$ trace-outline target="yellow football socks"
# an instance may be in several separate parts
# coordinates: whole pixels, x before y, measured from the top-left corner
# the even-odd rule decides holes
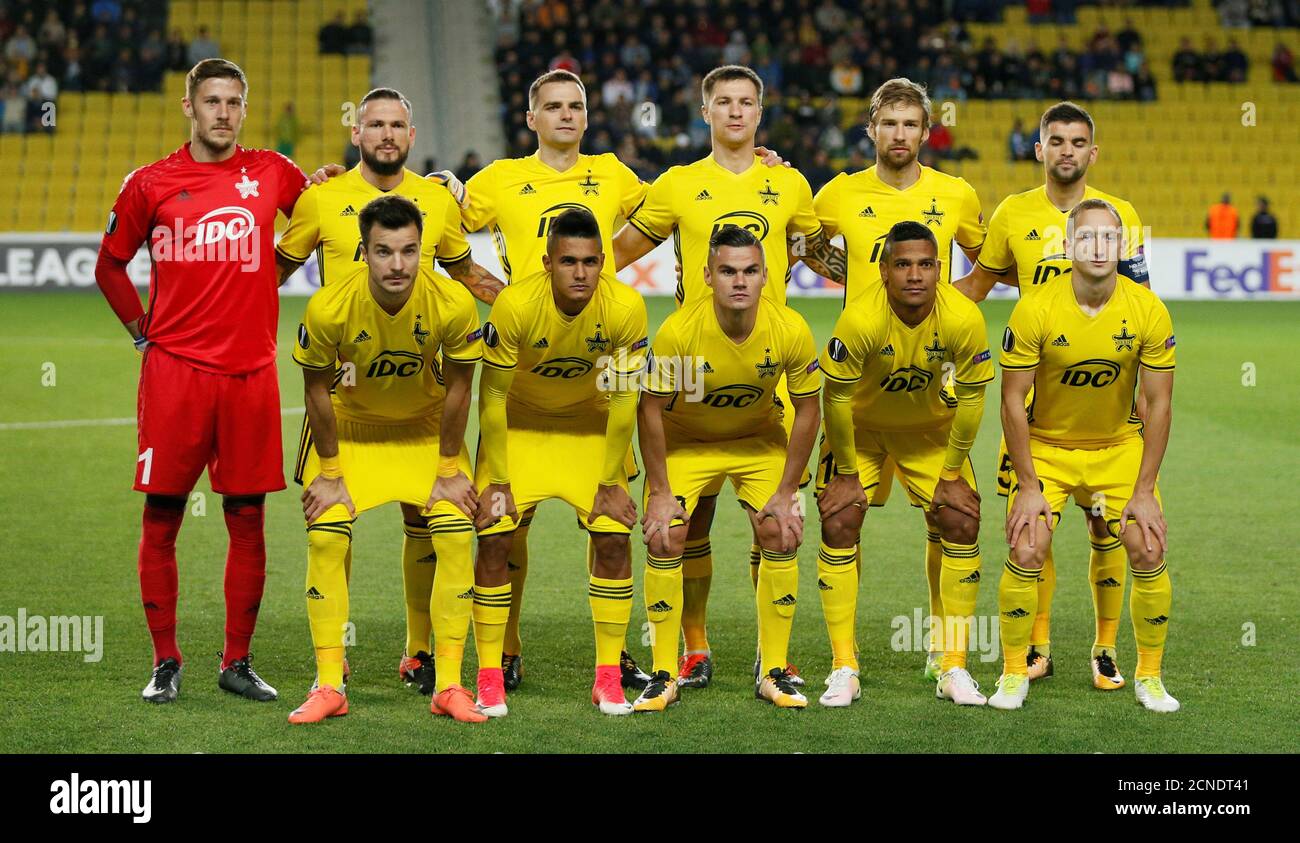
[[[644,579],[644,597],[650,625],[654,672],[665,671],[671,676],[676,676],[679,632],[682,619],[682,607],[684,592],[683,557],[659,557],[648,553]]]
[[[712,562],[710,539],[706,537],[699,539],[687,539],[682,560],[683,591],[682,598],[681,626],[687,652],[707,653],[709,649],[706,625],[707,602],[711,584]],[[669,672],[675,674],[676,665]]]
[[[436,690],[440,692],[453,685],[460,685],[464,649],[473,610],[473,559],[474,533],[472,521],[458,510],[451,512],[442,509],[454,509],[450,503],[439,502],[429,520],[429,530],[438,561],[428,606],[433,630]]]
[[[855,632],[855,619],[858,582],[855,561],[857,548],[833,548],[822,542],[818,553],[818,589],[833,656],[832,670],[847,666],[857,671]]]
[[[788,646],[797,599],[798,585],[797,551],[784,553],[763,548],[761,552],[756,598],[759,632],[761,671],[765,675],[774,668],[785,669],[788,663]]]
[[[927,644],[927,652],[940,654],[944,653],[943,624],[944,614],[941,589],[942,550],[940,534],[928,529],[926,534],[925,569],[928,589],[929,603],[930,632]]]
[[[406,613],[406,654],[413,657],[420,651],[429,652],[432,627],[429,608],[437,558],[430,538],[428,524],[421,520],[404,520],[404,536],[402,550],[402,574]]]
[[[762,550],[758,544],[752,544],[750,550],[749,556],[751,583],[756,590],[758,586],[759,569],[761,564]]]
[[[981,560],[978,544],[963,544],[955,542],[941,541],[942,569],[940,575],[940,589],[944,613],[942,622],[945,646],[941,670],[946,671],[955,667],[966,668],[969,642],[969,625],[973,620],[979,588]]]
[[[1172,601],[1172,588],[1165,562],[1161,561],[1158,567],[1151,571],[1130,570],[1133,581],[1130,597],[1130,611],[1138,653],[1136,678],[1159,677],[1161,672],[1161,662],[1167,634]]]
[[[531,524],[533,512],[530,512],[521,519],[521,525],[515,532],[508,560],[509,577],[512,588],[509,618],[506,624],[504,644],[504,652],[517,655],[523,651],[520,637],[519,614],[527,576],[529,559],[528,541],[528,529]]]
[[[1089,569],[1096,623],[1096,636],[1093,649],[1093,657],[1104,651],[1115,652],[1119,622],[1123,605],[1124,591],[1127,563],[1127,552],[1119,539],[1100,539],[1092,537]]]
[[[1039,589],[1037,572],[1020,567],[1008,558],[1000,580],[999,595],[1000,631],[1004,661],[1003,672],[1007,674],[1027,675],[1028,669],[1026,659],[1031,631],[1035,619]]]
[[[595,629],[596,651],[596,667],[619,665],[631,612],[633,591],[633,581],[631,577],[624,579],[607,579],[591,575],[589,579],[589,600]]]
[[[308,550],[308,565],[306,585],[306,599],[309,624],[316,656],[319,683],[341,690],[343,682],[344,628],[348,618],[349,605],[348,588],[344,564],[351,544],[351,522],[347,520],[327,520],[335,514],[331,511],[307,528]]]
[[[1033,626],[1029,644],[1040,654],[1044,656],[1050,655],[1050,624],[1051,610],[1056,582],[1053,550],[1049,548],[1042,568],[1037,577],[1037,612],[1033,620]]]
[[[508,583],[498,586],[474,585],[472,614],[479,669],[501,668],[505,631],[510,610],[512,586]]]

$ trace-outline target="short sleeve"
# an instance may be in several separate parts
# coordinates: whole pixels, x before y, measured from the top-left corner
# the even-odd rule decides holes
[[[675,325],[677,320],[669,318],[661,326],[655,337],[652,349],[647,352],[645,368],[646,373],[642,383],[642,390],[658,396],[668,396],[680,391],[682,376],[679,368],[688,357],[680,353]]]
[[[517,287],[511,286],[503,290],[494,303],[488,317],[482,328],[483,360],[486,365],[505,370],[513,370],[517,364],[521,329],[520,318],[512,293]]]
[[[497,219],[496,168],[490,165],[480,171],[470,178],[466,185],[469,201],[469,205],[459,211],[465,230],[470,232],[477,231],[487,225],[491,225]]]
[[[958,345],[954,350],[954,360],[956,368],[954,374],[956,385],[973,386],[989,383],[994,379],[995,374],[988,341],[985,321],[979,308],[972,306],[961,326]]]
[[[813,200],[813,209],[824,231],[827,238],[833,238],[839,231],[838,219],[840,190],[843,180],[841,176],[836,176],[819,190]]]
[[[983,219],[980,201],[977,192],[970,184],[962,180],[963,195],[962,208],[958,223],[958,227],[955,238],[959,246],[968,249],[978,249],[984,244],[986,236],[986,230]]]
[[[287,217],[291,217],[296,203],[309,184],[307,177],[299,167],[287,157],[275,152],[279,179],[277,198],[277,207]]]
[[[667,240],[677,221],[673,208],[672,183],[674,176],[674,168],[660,175],[650,186],[643,201],[628,215],[627,222],[657,244]]]
[[[445,358],[464,363],[472,363],[481,360],[483,356],[482,331],[479,324],[477,308],[473,298],[466,290],[449,282],[439,285],[450,292],[450,311],[447,317],[447,331],[442,344],[442,353]]]
[[[1139,363],[1145,368],[1157,371],[1172,371],[1175,367],[1175,339],[1171,317],[1165,304],[1156,298],[1152,305],[1139,352]]]
[[[319,186],[312,186],[299,196],[290,216],[288,226],[276,245],[276,254],[296,264],[304,263],[312,251],[320,243]]]
[[[990,272],[1001,275],[1009,271],[1016,260],[1010,248],[1010,230],[1007,200],[1003,200],[994,212],[988,224],[986,236],[977,260],[979,265]]]
[[[645,199],[651,186],[644,182],[627,166],[619,162],[618,164],[620,179],[619,203],[620,215],[628,218]]]
[[[152,221],[153,211],[137,171],[127,176],[109,215],[101,249],[120,261],[127,262],[133,259],[141,244],[145,242]]]
[[[445,266],[463,260],[470,255],[470,246],[462,231],[461,224],[462,218],[459,206],[449,192],[447,192],[441,238],[436,249],[438,262]]]
[[[1029,370],[1037,367],[1041,358],[1042,341],[1041,310],[1033,305],[1044,293],[1028,300],[1022,298],[1014,307],[1003,335],[1000,363],[1003,369],[1012,370]]]
[[[814,209],[813,196],[810,185],[807,180],[802,174],[795,172],[797,203],[794,214],[790,219],[789,229],[796,233],[800,233],[810,238],[820,233],[822,224]]]
[[[842,311],[826,347],[822,350],[819,360],[819,367],[826,378],[843,383],[855,383],[861,378],[867,356],[875,349],[863,318],[858,311],[847,309]]]
[[[338,356],[338,324],[333,324],[325,304],[322,291],[315,294],[309,299],[303,319],[298,328],[298,332],[292,354],[293,361],[305,369],[314,370],[333,370]]]
[[[788,331],[789,345],[784,356],[789,395],[793,398],[809,397],[820,391],[822,380],[817,353],[811,330],[803,319],[791,310],[792,318],[790,322],[792,330]]]

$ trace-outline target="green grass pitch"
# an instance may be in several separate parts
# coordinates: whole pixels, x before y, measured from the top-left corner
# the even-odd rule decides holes
[[[284,718],[303,698],[314,673],[303,595],[306,550],[297,487],[270,497],[267,517],[268,579],[254,650],[258,670],[281,692],[274,704],[254,704],[217,690],[215,654],[223,642],[222,572],[227,538],[218,500],[202,479],[206,515],[187,515],[180,537],[180,641],[188,660],[179,704],[153,707],[140,699],[151,656],[135,571],[142,497],[132,491],[137,357],[105,304],[96,294],[5,294],[0,342],[0,615],[103,615],[103,660],[87,664],[80,653],[0,653],[0,751],[7,752],[813,752],[1296,752],[1293,690],[1297,673],[1296,478],[1300,369],[1294,347],[1300,304],[1170,303],[1180,343],[1173,433],[1161,480],[1171,531],[1169,562],[1176,591],[1164,675],[1184,708],[1175,716],[1155,716],[1137,706],[1130,686],[1113,694],[1092,690],[1087,662],[1093,631],[1083,519],[1072,511],[1058,532],[1053,644],[1057,676],[1034,686],[1025,709],[1011,714],[939,703],[922,677],[923,653],[896,647],[893,619],[925,608],[922,519],[896,487],[890,504],[867,518],[857,632],[862,656],[863,699],[848,710],[823,710],[815,702],[830,661],[814,576],[818,531],[810,518],[802,552],[801,595],[790,653],[808,680],[809,709],[781,712],[753,699],[754,610],[747,566],[748,529],[728,490],[720,500],[713,535],[715,567],[710,630],[717,671],[714,684],[660,716],[601,717],[588,702],[594,647],[585,590],[584,540],[562,503],[544,504],[532,532],[530,570],[523,623],[527,674],[504,719],[473,728],[429,715],[427,700],[398,683],[394,670],[405,639],[399,563],[400,515],[395,504],[366,514],[356,528],[351,619],[356,623],[350,715],[314,728],[290,728]],[[985,576],[977,613],[988,622],[996,617],[997,580],[1005,553],[1002,500],[993,494],[998,402],[993,388],[973,457],[984,492],[982,543]],[[280,322],[282,400],[287,409],[302,407],[301,378],[287,355],[305,299],[285,299]],[[820,343],[828,338],[839,302],[796,299]],[[629,648],[647,664],[640,585],[644,546],[633,541],[637,592]],[[1131,676],[1136,654],[1126,608],[1120,634],[1120,667]],[[1000,665],[972,654],[971,671],[990,693]],[[302,411],[283,415],[286,467],[291,462]],[[991,336],[999,336],[1011,303],[984,305]],[[128,421],[57,427],[15,424],[80,419]],[[669,313],[669,300],[650,301],[652,324]],[[468,682],[475,666],[472,642],[465,662]]]

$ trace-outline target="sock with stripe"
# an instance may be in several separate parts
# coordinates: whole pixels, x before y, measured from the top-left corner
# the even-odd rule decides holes
[[[1038,574],[1037,582],[1038,606],[1033,622],[1029,643],[1040,655],[1050,656],[1050,629],[1051,611],[1056,581],[1056,576],[1053,551],[1049,548],[1043,567]]]
[[[941,590],[942,552],[940,533],[927,529],[926,537],[925,568],[928,589],[930,626],[926,652],[941,655],[945,652],[943,623],[944,613]]]
[[[945,671],[955,667],[966,668],[970,625],[974,619],[980,579],[981,558],[978,543],[970,544],[941,541],[942,559],[940,584],[943,612],[943,627],[945,647],[941,669]]]
[[[681,625],[687,653],[709,653],[706,620],[707,603],[711,585],[712,571],[711,545],[708,536],[700,539],[687,539],[682,560],[683,587]],[[669,673],[675,672],[675,666]]]
[[[1001,576],[999,594],[1000,631],[1004,661],[1003,670],[1005,674],[1026,675],[1028,671],[1026,659],[1030,636],[1036,615],[1039,592],[1038,572],[1017,566],[1009,557]]]
[[[596,667],[619,665],[632,608],[633,582],[631,577],[624,579],[610,579],[598,577],[593,574],[589,579],[589,600],[595,632],[596,654]]]
[[[144,506],[142,530],[138,553],[138,573],[142,603],[154,650],[154,666],[166,658],[174,658],[182,663],[182,656],[176,640],[176,610],[178,598],[178,570],[175,545],[187,502],[187,498],[170,498],[149,495]]]
[[[403,521],[402,574],[406,616],[406,655],[414,657],[418,651],[430,651],[430,639],[432,628],[430,613],[431,591],[434,583],[437,558],[429,533],[429,526],[423,518]]]
[[[1127,564],[1127,554],[1122,542],[1112,538],[1100,539],[1094,536],[1091,540],[1089,571],[1096,623],[1096,635],[1092,652],[1094,657],[1108,651],[1113,659],[1116,649],[1118,628],[1124,601],[1124,592]]]
[[[510,583],[512,587],[509,617],[506,623],[504,643],[504,652],[516,655],[522,653],[522,644],[520,636],[520,614],[529,564],[528,531],[533,519],[533,511],[522,517],[520,527],[516,530],[507,563]]]
[[[433,653],[435,665],[436,691],[440,692],[453,685],[461,685],[463,655],[473,608],[473,557],[474,531],[472,522],[461,511],[447,512],[440,511],[444,504],[440,502],[428,520],[428,530],[438,562],[434,574],[428,606],[434,641]],[[447,509],[455,509],[449,503]]]
[[[751,544],[749,555],[751,584],[757,590],[759,573],[761,562],[761,547],[757,544]]]
[[[775,668],[785,669],[788,663],[788,647],[797,600],[798,584],[797,551],[785,553],[764,548],[761,552],[761,558],[756,596],[761,664],[761,674],[765,675]]]
[[[264,500],[260,497],[254,500],[226,499],[223,503],[223,514],[228,533],[228,552],[224,575],[224,592],[226,607],[225,636],[222,665],[223,669],[235,661],[247,658],[252,637],[254,633],[265,586],[267,557],[264,532]]]
[[[1163,559],[1155,570],[1141,571],[1130,568],[1132,583],[1129,608],[1137,646],[1138,658],[1135,678],[1159,677],[1172,603],[1172,585]]]
[[[683,557],[659,557],[648,552],[644,580],[644,595],[650,627],[654,671],[667,671],[670,676],[676,676],[679,630],[681,625],[684,590],[683,567]]]
[[[498,586],[473,585],[472,617],[479,669],[501,669],[502,655],[506,625],[510,610],[512,585],[508,582]]]
[[[347,520],[327,520],[335,517],[336,513],[330,512],[307,528],[308,560],[306,586],[306,603],[312,639],[315,650],[319,683],[341,691],[343,682],[344,630],[349,614],[349,595],[344,563],[351,545],[351,522]]]
[[[854,564],[856,548],[831,548],[823,541],[820,546],[818,557],[818,589],[833,656],[832,670],[847,666],[857,671],[855,631],[855,620],[858,585],[857,572]]]

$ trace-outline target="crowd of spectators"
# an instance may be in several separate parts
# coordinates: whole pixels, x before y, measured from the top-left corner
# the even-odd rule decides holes
[[[1249,69],[1249,59],[1234,37],[1228,36],[1226,47],[1220,52],[1213,36],[1206,35],[1201,51],[1195,50],[1189,37],[1180,38],[1179,48],[1172,57],[1173,76],[1176,82],[1219,82],[1242,83],[1247,81]]]
[[[218,54],[217,46],[204,33],[187,45],[177,31],[165,37],[166,0],[95,0],[91,2],[60,0],[0,0],[0,132],[52,131],[56,122],[52,119],[59,92],[98,91],[128,92],[161,90],[163,75],[168,69],[186,69],[199,57]]]
[[[318,35],[319,53],[324,54],[370,54],[373,46],[373,32],[368,20],[368,12],[358,9],[351,24],[347,24],[344,13],[339,10],[333,19],[320,28]]]
[[[699,85],[703,74],[719,64],[736,63],[752,66],[765,83],[765,117],[759,138],[805,169],[816,170],[819,149],[836,159],[848,158],[856,148],[869,160],[874,154],[857,108],[846,114],[843,100],[865,98],[883,81],[901,75],[927,85],[934,101],[1028,98],[1152,100],[1157,87],[1146,61],[1141,37],[1130,24],[1114,35],[1103,27],[1084,45],[1073,46],[1064,39],[1049,48],[1014,43],[974,42],[960,19],[981,20],[1002,13],[999,0],[715,0],[707,4],[687,0],[495,0],[498,32],[496,55],[506,136],[511,155],[527,154],[536,145],[524,122],[528,82],[547,69],[564,68],[578,73],[588,85],[588,150],[615,151],[657,173],[663,166],[694,160],[708,151],[710,134],[699,113]],[[944,130],[928,152],[935,161],[972,155]],[[854,128],[842,129],[846,115]]]
[[[1216,5],[1222,25],[1229,28],[1268,27],[1300,27],[1300,0],[1217,0]]]

